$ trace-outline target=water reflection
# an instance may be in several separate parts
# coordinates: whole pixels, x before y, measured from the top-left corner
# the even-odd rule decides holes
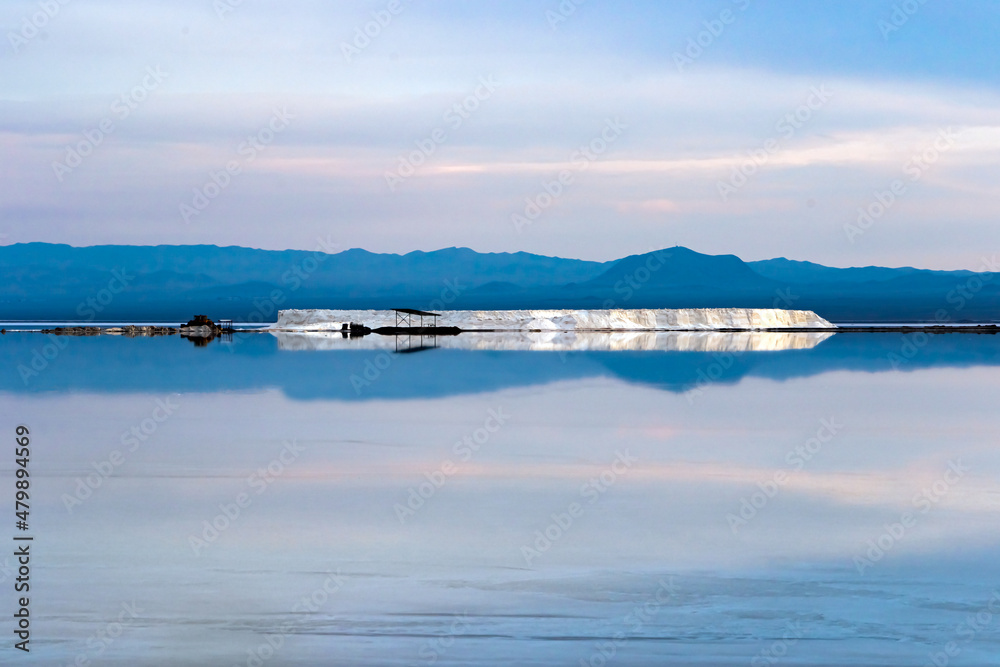
[[[749,664],[792,630],[797,641],[781,646],[787,664],[924,664],[957,637],[956,627],[987,606],[1000,582],[997,391],[1000,344],[994,336],[947,335],[924,339],[888,334],[839,334],[804,349],[768,350],[503,352],[440,349],[431,354],[397,355],[383,349],[287,352],[267,333],[197,350],[176,339],[73,338],[25,383],[17,371],[49,337],[9,334],[1,339],[4,411],[34,428],[33,515],[45,547],[34,562],[39,646],[24,664],[71,664],[80,656],[104,664],[256,664],[269,637],[282,644],[262,665],[353,664],[588,664],[612,645],[615,664]],[[967,664],[1000,663],[1000,626],[988,623],[960,648]],[[88,641],[120,614],[123,603],[142,609],[100,656]],[[14,663],[13,648],[0,645],[0,661]]]
[[[357,339],[301,334],[235,333],[231,341],[219,341],[197,350],[177,338],[59,337],[11,332],[0,338],[0,391],[23,393],[76,390],[104,392],[241,391],[276,387],[292,398],[355,400],[457,395],[517,387],[540,386],[567,380],[608,377],[682,394],[717,384],[732,384],[756,377],[786,380],[846,370],[878,373],[946,367],[1000,366],[1000,345],[994,335],[963,334],[827,333],[734,333],[598,336],[577,335],[568,341],[580,349],[561,349],[554,343],[523,338],[522,334],[437,337],[435,354],[395,355],[395,337],[369,336]],[[454,347],[478,345],[515,347],[511,350],[473,350]],[[616,349],[633,344],[660,346],[653,350]]]
[[[696,352],[752,352],[809,349],[836,334],[832,332],[797,332],[787,333],[765,332],[626,332],[604,333],[582,332],[503,332],[481,333],[468,332],[455,336],[386,336],[374,335],[351,339],[338,332],[286,332],[272,331],[280,350],[294,351],[367,350],[407,349],[426,345],[451,349],[490,351],[673,351]]]

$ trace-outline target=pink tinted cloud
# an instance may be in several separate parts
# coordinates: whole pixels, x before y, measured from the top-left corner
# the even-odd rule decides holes
[[[673,200],[667,199],[648,199],[634,202],[626,201],[618,202],[615,207],[620,213],[627,214],[668,214],[677,212],[680,208]]]

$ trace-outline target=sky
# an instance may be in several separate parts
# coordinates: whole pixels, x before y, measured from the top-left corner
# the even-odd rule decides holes
[[[674,245],[752,260],[781,256],[839,266],[885,265],[978,270],[1000,249],[1000,76],[1000,1],[845,0],[826,3],[785,0],[678,0],[669,2],[381,0],[370,2],[203,0],[120,2],[97,0],[3,1],[0,10],[0,242],[241,245],[268,249],[338,247],[400,253],[463,245],[482,252],[530,252],[603,261]]]

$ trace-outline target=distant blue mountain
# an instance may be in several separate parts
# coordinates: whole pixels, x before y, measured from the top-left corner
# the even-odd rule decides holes
[[[0,320],[185,321],[197,313],[240,321],[274,321],[278,308],[374,308],[413,307],[425,309],[723,307],[769,307],[811,309],[833,321],[995,321],[1000,319],[1000,280],[966,271],[929,271],[912,268],[835,268],[782,258],[748,263],[733,255],[705,255],[680,246],[602,263],[521,253],[479,253],[464,247],[396,255],[353,249],[331,254],[296,250],[272,251],[229,246],[99,246],[79,248],[59,244],[30,243],[0,247]]]
[[[777,258],[768,260],[749,262],[748,265],[759,275],[783,282],[790,282],[802,284],[846,282],[850,283],[877,282],[917,273],[921,270],[909,267],[899,268],[887,268],[874,266],[854,268],[833,268],[805,261],[790,260],[785,258]],[[928,271],[925,273],[937,273]]]
[[[718,287],[749,286],[771,287],[772,283],[768,278],[734,255],[704,255],[683,247],[675,247],[650,253],[630,256],[615,262],[598,276],[586,283],[591,286],[606,285],[615,285],[622,281],[626,284],[656,286],[704,288],[710,286]],[[648,280],[642,280],[648,274]]]

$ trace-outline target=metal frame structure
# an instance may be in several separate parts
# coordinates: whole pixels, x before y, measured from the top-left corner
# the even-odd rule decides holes
[[[441,314],[430,312],[405,308],[392,309],[395,313],[395,326],[400,327],[403,322],[403,326],[412,327],[412,316],[416,315],[420,317],[420,328],[423,328],[423,316],[433,317],[433,326],[437,327],[437,318]]]

